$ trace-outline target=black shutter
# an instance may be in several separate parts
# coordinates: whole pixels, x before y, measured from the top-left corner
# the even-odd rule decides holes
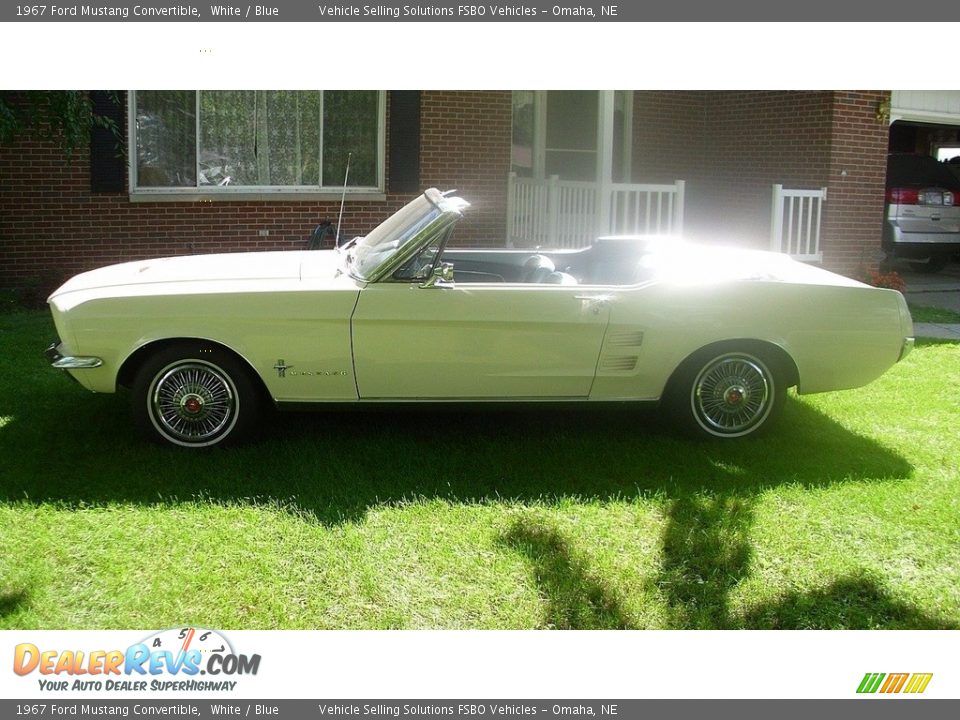
[[[420,184],[420,91],[390,91],[389,165],[388,191],[396,193],[415,193],[421,191]]]
[[[119,138],[111,129],[95,126],[91,129],[90,152],[90,181],[92,193],[115,193],[124,191],[124,161],[121,143],[124,136],[124,112],[121,100],[123,94],[118,91],[91,91],[90,96],[95,114],[111,119],[119,132]]]

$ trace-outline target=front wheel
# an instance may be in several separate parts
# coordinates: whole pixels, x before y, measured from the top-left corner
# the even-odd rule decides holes
[[[669,409],[680,426],[689,433],[700,437],[735,438],[756,434],[767,429],[779,414],[785,402],[786,390],[783,378],[784,373],[778,371],[775,363],[756,354],[740,351],[712,352],[697,354],[683,364],[672,381],[668,393]]]
[[[260,396],[246,368],[234,356],[219,348],[200,345],[178,345],[165,348],[154,355],[140,368],[132,387],[133,419],[149,439],[190,448],[200,448],[218,445],[234,444],[248,435],[256,424]]]

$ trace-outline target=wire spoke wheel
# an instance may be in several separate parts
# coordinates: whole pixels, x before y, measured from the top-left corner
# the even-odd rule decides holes
[[[229,375],[215,365],[199,360],[185,360],[173,363],[162,369],[155,375],[147,399],[150,418],[155,428],[170,441],[180,445],[199,446],[212,444],[231,429],[237,418],[238,400],[236,388]]]
[[[775,391],[772,373],[760,359],[741,353],[732,353],[713,358],[703,366],[692,383],[690,398],[691,408],[697,424],[707,433],[715,436],[734,437],[748,434],[765,422],[774,407]]]

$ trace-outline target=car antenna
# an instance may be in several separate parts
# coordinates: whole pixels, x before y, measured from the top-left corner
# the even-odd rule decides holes
[[[341,226],[344,208],[345,198],[349,173],[352,152],[348,152],[343,188],[340,208],[337,225],[337,230],[335,238],[335,248],[339,248],[341,232]]]

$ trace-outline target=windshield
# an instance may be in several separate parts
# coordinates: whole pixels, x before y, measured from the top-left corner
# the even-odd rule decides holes
[[[432,188],[387,219],[367,235],[358,239],[348,255],[348,263],[351,273],[360,280],[368,281],[377,275],[377,270],[387,264],[397,253],[401,252],[413,242],[420,232],[440,216],[443,211],[440,206],[444,197],[436,190]]]

